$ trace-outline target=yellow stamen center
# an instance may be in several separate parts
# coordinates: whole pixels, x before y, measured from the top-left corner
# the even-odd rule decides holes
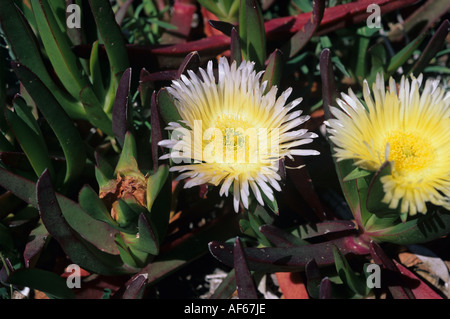
[[[434,157],[434,151],[427,139],[423,137],[416,132],[408,131],[393,130],[389,132],[386,141],[390,146],[389,160],[394,162],[395,169],[400,173],[417,172],[421,171],[430,164]]]
[[[214,127],[221,132],[223,143],[222,155],[224,164],[247,164],[251,162],[252,158],[250,152],[250,143],[252,142],[252,138],[256,137],[255,132],[256,132],[249,123],[246,118],[239,116],[227,114],[222,114],[217,119]],[[256,145],[252,145],[252,152]]]

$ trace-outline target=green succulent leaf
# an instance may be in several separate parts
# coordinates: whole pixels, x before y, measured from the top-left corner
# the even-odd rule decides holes
[[[318,28],[323,17],[325,8],[325,0],[313,0],[313,6],[310,20],[306,23],[302,29],[293,35],[287,44],[283,46],[282,51],[286,53],[289,58],[291,58],[298,54],[308,42],[314,34]]]
[[[136,249],[156,256],[159,252],[159,239],[155,231],[155,227],[148,218],[144,214],[140,214],[138,221],[138,232],[139,236],[136,242],[133,246]]]
[[[244,248],[247,258],[247,262],[250,270],[265,272],[303,271],[306,265],[311,259],[315,259],[320,267],[334,265],[333,247],[337,245],[345,256],[352,251],[358,253],[354,248],[354,244],[349,244],[353,241],[348,237],[343,237],[338,239],[328,241],[315,244],[287,247],[266,247],[260,248],[250,247]],[[210,252],[214,257],[226,265],[233,266],[233,249],[227,244],[214,241],[209,244]]]
[[[392,57],[387,67],[387,71],[386,71],[388,76],[392,75],[398,68],[404,64],[407,60],[419,46],[425,38],[427,33],[425,32],[424,32],[417,37],[417,38],[412,41],[396,54]]]
[[[183,120],[182,119],[175,105],[173,97],[168,93],[167,89],[163,88],[163,89],[159,90],[157,95],[157,99],[158,109],[162,118],[165,122],[166,123],[173,122],[177,122],[181,120]]]
[[[0,22],[2,30],[5,35],[7,40],[10,45],[10,49],[16,60],[29,67],[31,71],[35,74],[54,95],[57,100],[64,108],[71,118],[84,119],[87,117],[81,104],[68,94],[61,89],[48,72],[45,64],[36,38],[31,28],[26,19],[14,3],[13,0],[0,1]]]
[[[341,252],[338,247],[334,246],[333,249],[333,255],[334,253],[336,271],[338,272],[339,276],[343,282],[345,284],[356,294],[361,296],[365,296],[369,293],[369,289],[366,283],[366,279],[364,275],[357,274],[350,266],[346,258]]]
[[[268,81],[265,93],[267,93],[274,85],[279,86],[282,74],[283,66],[284,65],[282,57],[282,52],[277,49],[269,56],[267,66],[261,82]]]
[[[414,74],[420,74],[425,68],[429,64],[430,60],[434,58],[438,52],[442,47],[447,36],[449,32],[450,24],[449,19],[443,21],[433,36],[428,43],[426,47],[419,58],[408,73],[409,74],[413,73]]]
[[[29,236],[29,240],[26,244],[23,254],[24,261],[25,267],[29,268],[33,268],[36,264],[39,259],[39,257],[51,238],[51,237],[41,220],[39,221],[35,228],[31,230]]]
[[[83,268],[101,274],[110,275],[130,272],[123,265],[117,255],[112,255],[99,249],[82,238],[68,223],[58,202],[57,197],[53,189],[48,171],[45,171],[41,176],[36,184],[36,191],[37,203],[41,216],[42,221],[49,232],[59,243],[66,253],[72,260]]]
[[[124,143],[120,157],[115,169],[115,174],[119,173],[125,176],[143,177],[142,173],[139,171],[136,160],[137,156],[137,152],[135,138],[131,132],[127,132],[124,139]]]
[[[101,67],[99,56],[99,42],[98,40],[93,43],[91,51],[89,64],[91,81],[93,89],[98,99],[101,101],[105,98],[106,92],[104,80]]]
[[[8,283],[22,287],[29,287],[44,292],[48,297],[58,299],[75,299],[74,291],[67,286],[65,279],[55,273],[37,268],[24,268],[13,272],[13,273],[8,279]]]
[[[79,203],[81,208],[94,219],[107,223],[116,228],[117,228],[117,224],[115,222],[112,218],[110,213],[107,209],[103,201],[99,197],[99,196],[89,185],[85,185],[81,190],[79,194]]]
[[[129,59],[125,44],[125,40],[119,25],[117,23],[110,2],[107,0],[88,0],[94,17],[102,43],[104,44],[109,61],[111,70],[111,75],[113,80],[111,86],[114,92],[117,87],[123,72],[129,67]]]
[[[139,214],[142,210],[138,206],[136,201],[131,198],[125,199],[120,198],[115,201],[112,205],[112,209],[114,209],[117,215],[116,221],[123,233],[132,234],[136,234],[138,230],[137,222]]]
[[[83,76],[81,66],[78,59],[71,49],[71,44],[67,34],[63,33],[54,14],[49,2],[40,0],[31,0],[31,3],[40,37],[50,61],[56,73],[66,89],[73,97],[78,98],[81,90],[89,83],[87,78]]]
[[[112,122],[111,118],[107,115],[103,109],[103,106],[98,99],[93,89],[90,85],[86,85],[79,93],[79,98],[82,103],[91,124],[99,129],[109,136],[114,136],[112,126]]]
[[[348,175],[343,178],[344,183],[345,182],[349,181],[363,177],[367,176],[373,173],[370,172],[359,168],[360,167],[355,167],[355,169],[351,171]]]
[[[264,23],[260,6],[257,0],[240,0],[239,19],[239,34],[241,42],[242,56],[244,60],[255,61],[255,70],[261,70],[264,68],[266,57],[266,41]]]
[[[50,159],[48,151],[42,133],[37,125],[36,121],[29,110],[24,100],[17,98],[14,101],[14,107],[16,112],[6,110],[6,114],[8,122],[13,131],[16,138],[27,157],[37,177],[41,175],[47,167],[54,175],[54,169]]]
[[[236,214],[233,213],[226,216],[223,216],[198,231],[195,236],[191,235],[168,251],[159,254],[148,269],[148,282],[153,284],[196,259],[202,256],[208,252],[208,242],[211,240],[212,236],[220,240],[224,240],[237,235],[238,231],[235,226],[236,220]]]
[[[84,143],[72,121],[52,94],[36,75],[28,68],[18,63],[13,63],[13,69],[35,102],[38,108],[52,129],[59,141],[64,153],[66,161],[66,171],[64,183],[68,183],[80,174],[84,168],[86,157]]]
[[[217,16],[220,20],[225,22],[234,23],[238,22],[238,18],[237,14],[239,9],[239,0],[199,0],[200,5]]]
[[[147,207],[148,211],[151,211],[154,203],[160,192],[163,188],[166,183],[167,179],[169,175],[169,167],[166,165],[161,165],[156,172],[148,177],[147,182]]]
[[[373,239],[378,242],[388,242],[401,245],[418,244],[428,242],[446,235],[450,232],[450,212],[442,209],[431,210],[425,214],[420,214],[403,222],[398,222],[389,227],[382,229],[370,231],[367,234]]]
[[[117,232],[105,223],[96,220],[92,218],[76,203],[61,194],[56,193],[57,200],[65,219],[71,228],[73,229],[85,239],[92,244],[106,252],[112,254],[118,253],[114,240],[110,235]],[[0,185],[11,192],[19,198],[36,208],[38,207],[36,196],[36,183],[6,170],[0,167]]]

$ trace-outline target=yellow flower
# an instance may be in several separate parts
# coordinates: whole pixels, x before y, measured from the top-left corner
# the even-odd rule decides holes
[[[403,76],[399,85],[391,78],[389,82],[389,88],[386,92],[383,75],[378,75],[372,88],[374,97],[373,101],[367,81],[364,81],[363,90],[365,106],[350,89],[348,94],[341,93],[342,99],[336,99],[340,109],[332,107],[331,111],[335,118],[326,122],[331,139],[335,146],[335,155],[338,160],[352,159],[358,167],[371,171],[377,171],[385,160],[391,161],[391,173],[381,178],[385,195],[382,202],[389,204],[389,208],[396,209],[400,204],[400,213],[414,215],[418,212],[427,213],[426,202],[449,209],[450,181],[450,95],[438,86],[440,82],[427,80],[421,94],[419,90],[422,83],[422,74],[417,78],[411,78],[411,82]]]
[[[166,129],[171,130],[171,139],[162,141],[158,144],[171,149],[171,152],[161,158],[169,158],[176,164],[186,164],[174,166],[170,170],[181,172],[179,179],[190,178],[185,184],[186,188],[208,183],[217,186],[221,184],[219,194],[228,196],[230,188],[232,187],[234,208],[237,213],[240,201],[247,209],[251,192],[261,205],[264,205],[263,195],[273,202],[273,189],[280,191],[278,167],[279,160],[286,156],[290,158],[294,155],[317,155],[318,151],[295,148],[310,143],[317,135],[297,127],[308,120],[310,116],[301,116],[301,110],[291,112],[301,101],[300,97],[285,105],[292,89],[285,90],[277,99],[277,89],[274,85],[265,95],[267,82],[259,83],[263,72],[256,73],[253,62],[244,61],[238,66],[234,61],[230,66],[226,58],[222,57],[218,62],[218,78],[217,83],[213,70],[213,62],[209,61],[206,70],[199,68],[200,77],[191,71],[172,83],[168,90],[173,96],[178,111],[183,120],[179,123],[171,122]]]

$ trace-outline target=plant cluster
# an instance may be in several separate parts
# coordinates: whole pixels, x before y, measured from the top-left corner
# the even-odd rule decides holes
[[[166,280],[205,255],[228,272],[210,298],[263,298],[257,287],[264,275],[286,273],[303,278],[307,298],[447,298],[396,260],[396,252],[409,246],[444,241],[450,230],[450,173],[448,33],[448,1],[384,0],[293,0],[289,1],[253,0],[144,0],[140,1],[76,0],[1,0],[0,11],[0,297],[13,299],[20,291],[31,299],[42,293],[51,298],[157,298]],[[224,126],[270,123],[269,127],[280,129],[278,157],[249,166],[201,161],[178,166],[175,162],[173,134],[180,127],[189,132],[198,119]],[[80,268],[81,287],[68,288],[73,263]],[[368,286],[373,264],[381,268],[381,286]],[[372,3],[379,9],[379,17],[367,9]]]

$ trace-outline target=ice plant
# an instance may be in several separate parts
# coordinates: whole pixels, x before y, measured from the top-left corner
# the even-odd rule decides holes
[[[184,187],[191,187],[207,183],[217,186],[221,184],[220,195],[228,195],[232,186],[234,209],[238,211],[240,201],[246,209],[249,204],[250,190],[260,204],[264,205],[264,196],[273,201],[273,189],[280,191],[278,167],[279,160],[285,157],[291,158],[295,155],[315,155],[319,153],[314,150],[295,148],[309,143],[318,135],[297,127],[308,120],[310,116],[301,116],[302,110],[291,111],[303,100],[298,98],[287,104],[287,100],[292,91],[290,87],[277,98],[277,86],[267,88],[267,81],[260,83],[263,72],[255,72],[253,62],[243,61],[238,67],[236,61],[230,65],[225,57],[218,60],[218,79],[217,84],[213,69],[213,62],[209,61],[206,70],[199,69],[201,77],[190,71],[179,79],[174,81],[168,91],[175,98],[175,105],[182,119],[182,123],[170,122],[167,129],[173,132],[171,139],[160,142],[160,145],[173,149],[166,157],[178,164],[183,161],[184,165],[172,166],[171,171],[181,172],[180,179],[189,178]]]
[[[437,81],[427,80],[422,92],[419,91],[423,78],[421,74],[418,78],[411,77],[411,82],[403,76],[399,85],[391,78],[389,82],[389,89],[386,90],[383,76],[379,74],[373,86],[373,100],[367,81],[364,82],[363,93],[365,104],[350,90],[348,94],[342,93],[337,102],[340,108],[331,107],[331,111],[335,118],[327,122],[331,139],[335,145],[335,155],[338,161],[348,159],[354,160],[354,164],[362,169],[373,172],[378,170],[386,160],[392,164],[390,172],[381,178],[384,194],[382,201],[392,209],[400,209],[401,216],[413,215],[427,212],[427,202],[448,209],[450,208],[450,130],[450,94],[446,94]]]

